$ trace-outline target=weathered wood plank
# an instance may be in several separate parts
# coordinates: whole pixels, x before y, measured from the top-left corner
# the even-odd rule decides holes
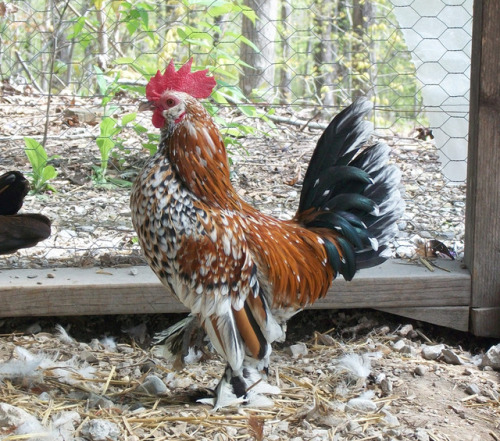
[[[470,297],[470,275],[468,271],[463,269],[458,261],[440,261],[440,265],[450,271],[437,270],[432,272],[422,267],[397,261],[389,261],[383,265],[363,271],[356,275],[353,281],[349,282],[339,279],[334,282],[327,296],[315,303],[312,307],[325,309],[329,308],[388,307],[427,306],[464,306],[469,305]]]
[[[72,315],[155,313],[182,312],[187,310],[174,297],[168,294],[148,267],[135,267],[133,276],[130,268],[97,269],[93,268],[80,269],[70,268],[27,270],[6,270],[0,272],[0,316],[6,317],[23,316]],[[470,275],[456,262],[440,262],[452,272],[438,270],[431,272],[424,268],[395,261],[390,261],[381,266],[360,272],[353,282],[335,281],[328,295],[316,303],[313,307],[327,309],[364,307],[377,308],[420,306],[467,306],[470,298]]]
[[[500,127],[500,26],[500,2],[496,0],[475,0],[474,5],[473,44],[472,52],[469,141],[467,190],[466,231],[466,263],[472,273],[472,296],[471,303],[473,308],[500,308]],[[500,336],[500,322],[486,324],[476,323],[475,320],[482,320],[483,314],[472,314],[472,328],[476,334],[482,329],[488,329],[489,335]]]
[[[186,311],[185,307],[175,298],[167,293],[149,267],[142,266],[131,268],[112,268],[108,269],[88,268],[65,268],[42,270],[9,270],[0,272],[0,299],[3,305],[0,309],[0,316],[79,315],[159,313],[168,312],[176,313]],[[47,278],[50,273],[54,278]]]
[[[494,307],[492,308],[475,308],[471,310],[471,331],[476,335],[487,337],[499,337],[500,309],[500,307]]]
[[[394,308],[376,308],[379,310],[400,316],[422,321],[449,328],[467,332],[469,329],[469,322],[470,308],[466,306],[459,306],[455,307],[451,306],[449,307],[416,307]]]

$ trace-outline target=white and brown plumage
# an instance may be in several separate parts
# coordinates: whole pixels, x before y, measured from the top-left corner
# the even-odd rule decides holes
[[[147,94],[152,106],[154,124],[161,129],[161,141],[158,149],[137,178],[131,196],[132,220],[148,263],[160,279],[191,311],[206,331],[213,345],[229,364],[216,390],[213,402],[216,408],[240,401],[260,402],[261,394],[278,393],[277,388],[265,383],[272,343],[284,336],[283,325],[296,311],[324,296],[335,276],[340,273],[350,281],[357,267],[373,266],[384,261],[382,253],[395,233],[395,222],[401,213],[402,204],[398,189],[399,174],[396,168],[387,166],[388,146],[377,144],[361,152],[360,148],[370,135],[370,125],[361,119],[371,109],[367,101],[361,101],[342,112],[332,123],[320,140],[305,178],[299,210],[293,220],[281,221],[261,213],[239,198],[230,182],[226,151],[218,129],[197,98],[207,97],[215,84],[205,71],[190,73],[191,61],[176,72],[172,62],[163,76],[159,72],[148,85]]]

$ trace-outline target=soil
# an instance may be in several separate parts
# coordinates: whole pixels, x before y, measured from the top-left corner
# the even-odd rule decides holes
[[[117,430],[106,439],[129,440],[161,439],[234,440],[424,440],[477,441],[498,440],[500,432],[500,373],[480,365],[483,354],[495,341],[474,338],[469,335],[373,311],[305,311],[290,321],[287,341],[275,347],[272,359],[270,382],[280,386],[281,394],[274,397],[273,407],[249,408],[225,408],[214,413],[209,406],[194,402],[195,397],[215,386],[224,368],[222,360],[210,350],[200,361],[187,364],[180,373],[162,355],[161,347],[150,347],[151,336],[181,318],[170,315],[93,317],[71,317],[1,320],[0,328],[0,401],[24,410],[37,419],[46,432],[44,438],[28,437],[23,439],[101,439],[96,435],[89,435],[87,429],[91,421],[111,422]],[[421,352],[424,346],[441,344],[458,356],[461,364],[451,364],[442,356],[435,360],[424,359]],[[146,393],[141,387],[152,374],[167,387],[160,393]],[[6,365],[21,360],[24,364],[23,373],[5,375]],[[348,355],[359,360],[355,370],[341,368],[341,360]],[[29,362],[19,348],[26,349],[39,364],[32,372],[28,368]],[[9,430],[0,427],[0,439],[20,439],[7,436],[17,434],[13,424]],[[350,399],[366,397],[364,407],[356,408]],[[63,427],[56,424],[64,418],[72,423]],[[61,324],[68,332],[63,334],[54,327]]]
[[[100,153],[96,143],[102,111],[97,100],[61,96],[53,98],[48,117],[46,152],[59,175],[50,182],[55,190],[26,196],[23,212],[41,212],[52,220],[52,236],[37,246],[8,257],[0,257],[0,268],[112,266],[143,263],[131,223],[129,203],[130,185],[148,157],[141,144],[147,140],[145,133],[141,135],[126,127],[120,135],[123,143],[112,151],[105,182],[97,182],[96,169],[100,169]],[[315,108],[277,108],[281,121],[271,127],[260,119],[244,117],[235,108],[221,108],[219,116],[228,124],[244,124],[255,127],[256,133],[231,140],[240,144],[230,147],[232,181],[240,196],[262,211],[282,219],[292,218],[298,205],[302,180],[310,157],[322,130],[308,126],[325,126],[327,120],[310,120],[319,113]],[[378,128],[375,139],[387,142],[392,148],[392,159],[402,170],[402,190],[406,205],[406,211],[399,225],[400,232],[394,243],[394,256],[414,260],[430,238],[442,241],[459,259],[463,256],[465,203],[465,183],[448,183],[440,172],[441,166],[433,141],[417,139],[416,127],[407,127],[398,134]],[[43,140],[46,103],[45,98],[11,94],[2,96],[4,104],[0,109],[0,142],[1,172],[14,169],[30,174],[31,170],[25,154],[23,137],[28,136]],[[136,110],[137,103],[125,97],[119,101],[116,117]],[[154,132],[149,113],[138,113],[136,122]]]

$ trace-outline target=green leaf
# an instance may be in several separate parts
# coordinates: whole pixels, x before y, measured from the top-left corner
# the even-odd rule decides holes
[[[41,170],[45,165],[48,159],[47,154],[45,150],[41,144],[33,138],[25,137],[24,139],[26,147],[25,151],[35,173],[41,174]]]
[[[136,32],[140,25],[140,22],[137,20],[131,20],[127,22],[126,27],[129,32],[129,33],[131,36]]]
[[[120,110],[120,107],[115,105],[113,106],[109,106],[106,113],[105,114],[106,117],[110,117],[110,115],[112,115],[116,113],[116,112]]]
[[[199,40],[192,38],[188,38],[190,39],[185,39],[183,43],[188,43],[192,45],[192,46],[196,46],[208,48],[212,48],[213,46],[213,42],[211,42],[203,40]]]
[[[148,12],[143,9],[138,9],[139,15],[143,23],[143,28],[144,30],[148,30],[149,25],[149,16]]]
[[[53,187],[47,184],[47,181],[56,177],[57,173],[52,165],[47,165],[48,157],[44,147],[39,142],[32,138],[26,137],[24,139],[26,147],[25,152],[32,167],[32,171],[31,175],[33,180],[32,187],[34,192],[38,192],[45,189],[54,189]]]
[[[219,68],[214,68],[211,72],[217,79],[217,83],[220,84],[221,78],[222,77],[232,80],[233,83],[237,83],[239,77],[237,73],[225,70],[223,67],[217,67]],[[220,62],[224,62],[226,61],[221,58],[218,59],[222,61]]]
[[[234,128],[229,127],[225,128],[221,128],[220,131],[222,135],[230,136],[235,137],[241,137],[242,135],[242,133],[240,129],[238,128]]]
[[[109,182],[118,187],[124,188],[128,188],[132,187],[133,183],[129,181],[123,179],[117,178],[108,177],[107,180]]]
[[[227,101],[224,95],[218,90],[214,92],[213,92],[211,96],[211,97],[216,103],[221,104],[227,104]]]
[[[114,63],[120,65],[132,65],[134,62],[134,58],[130,57],[120,57],[113,60]]]
[[[242,12],[254,25],[255,23],[255,22],[258,18],[256,13],[255,12],[255,11],[250,8],[247,9],[246,7],[244,8],[242,8]]]
[[[134,131],[138,134],[146,133],[148,130],[148,129],[141,125],[137,124],[136,123],[133,127]]]
[[[238,105],[238,109],[243,112],[246,116],[253,117],[257,115],[257,112],[254,106],[252,106]]]
[[[260,52],[260,49],[251,41],[247,38],[242,35],[236,35],[234,36],[238,38],[237,39],[247,45],[253,49],[257,52]]]
[[[234,87],[228,88],[224,88],[218,89],[218,95],[222,96],[225,100],[220,102],[225,102],[228,100],[233,102],[235,101],[239,101],[246,102],[248,101],[239,88],[232,86]]]
[[[100,150],[101,154],[101,161],[104,162],[108,160],[109,158],[109,152],[111,151],[115,144],[112,139],[103,137],[99,137],[95,140]]]
[[[142,144],[143,148],[144,148],[150,152],[150,155],[154,155],[156,153],[158,145],[155,143],[144,143]]]
[[[268,126],[272,129],[276,129],[277,127],[273,121],[266,115],[260,115],[261,119],[266,122]],[[274,111],[273,113],[269,112],[267,113],[270,114],[274,114]]]
[[[134,113],[125,114],[122,118],[121,123],[122,126],[124,126],[129,123],[135,120],[137,116],[137,113],[134,112]]]
[[[113,118],[109,117],[105,117],[101,122],[100,127],[100,131],[101,137],[108,137],[113,135],[117,133],[116,122]]]
[[[78,18],[70,29],[68,34],[66,38],[69,40],[71,40],[78,36],[82,31],[84,27],[86,20],[86,18],[82,16]]]
[[[189,34],[185,32],[184,28],[178,27],[177,30],[177,32],[179,36],[182,40],[186,40],[191,32],[189,32]]]
[[[148,140],[157,144],[159,143],[161,138],[160,134],[156,133],[148,133]]]
[[[218,17],[227,14],[236,10],[240,8],[233,4],[228,2],[228,3],[223,4],[218,6],[210,7],[207,12],[211,17]]]
[[[47,165],[49,166],[44,167],[41,177],[42,179],[42,183],[44,183],[56,177],[58,173],[52,165]]]
[[[108,83],[105,76],[103,72],[98,66],[94,66],[94,70],[96,71],[96,79],[100,94],[105,95],[108,88]]]
[[[84,32],[81,36],[78,42],[84,50],[92,43],[95,41],[95,40],[90,32]]]

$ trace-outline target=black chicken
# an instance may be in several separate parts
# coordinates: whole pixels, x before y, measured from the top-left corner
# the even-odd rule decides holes
[[[10,171],[0,176],[0,215],[13,215],[17,213],[23,205],[23,201],[30,188],[29,183],[20,171]]]
[[[10,171],[0,176],[0,255],[12,253],[22,248],[26,248],[34,246],[39,242],[49,237],[51,232],[51,224],[48,218],[40,214],[33,213],[17,214],[23,204],[23,200],[29,190],[29,183],[19,171]]]

